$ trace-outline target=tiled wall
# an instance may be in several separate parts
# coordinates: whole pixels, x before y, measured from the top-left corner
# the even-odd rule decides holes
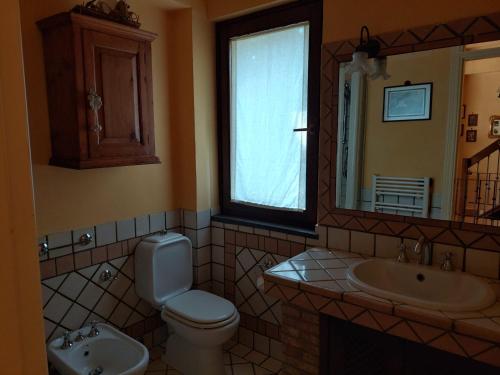
[[[408,225],[387,225],[387,233],[370,233],[358,222],[357,230],[323,226],[317,227],[318,239],[313,239],[245,226],[226,224],[211,220],[210,211],[195,212],[185,209],[148,215],[45,236],[39,241],[47,241],[50,251],[41,261],[44,312],[47,341],[58,336],[66,329],[72,330],[93,319],[110,322],[135,337],[142,337],[149,347],[165,339],[166,330],[158,312],[136,296],[134,286],[134,249],[143,237],[162,230],[181,232],[191,239],[193,246],[193,271],[195,287],[211,291],[234,302],[241,314],[241,321],[238,340],[260,352],[281,358],[281,302],[263,293],[259,288],[258,279],[262,272],[262,265],[269,261],[276,264],[311,247],[319,247],[350,251],[379,257],[396,258],[401,241],[411,247],[422,233],[410,231]],[[433,243],[433,262],[439,265],[444,251],[452,251],[454,255],[453,261],[458,268],[480,276],[499,278],[500,252],[480,248]],[[119,279],[106,282],[99,281],[99,276],[104,269],[109,269]],[[86,246],[78,245],[78,238],[83,233],[93,233],[94,241]]]
[[[48,243],[49,253],[40,258],[44,310],[45,332],[47,341],[59,336],[66,330],[75,330],[91,320],[96,320],[111,323],[134,337],[143,339],[148,348],[158,344],[165,339],[166,328],[157,311],[136,295],[134,285],[134,250],[142,238],[151,234],[165,230],[183,233],[190,238],[193,245],[193,271],[195,287],[209,290],[211,286],[211,254],[210,211],[196,213],[185,209],[166,212],[156,213],[116,222],[111,222],[65,232],[45,235],[39,241]],[[94,239],[87,245],[79,245],[79,236],[85,233],[90,233]],[[117,280],[102,281],[99,277],[107,268]]]

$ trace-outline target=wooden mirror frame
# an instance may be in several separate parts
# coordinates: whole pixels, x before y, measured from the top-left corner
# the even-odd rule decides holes
[[[324,44],[322,50],[321,85],[321,122],[319,160],[318,205],[318,224],[378,234],[383,234],[408,238],[417,238],[423,234],[430,241],[466,247],[472,244],[477,248],[500,251],[500,227],[443,220],[402,216],[397,215],[336,208],[336,169],[339,83],[339,63],[351,61],[358,38]],[[397,32],[385,33],[374,37],[381,43],[380,56],[394,55],[496,40],[500,40],[500,12],[484,16],[472,17],[446,23],[415,28]]]

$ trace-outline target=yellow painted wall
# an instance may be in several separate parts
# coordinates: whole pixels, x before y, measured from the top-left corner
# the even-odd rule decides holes
[[[500,100],[497,96],[497,91],[500,86],[500,64],[497,60],[496,72],[481,73],[477,74],[465,75],[463,83],[463,102],[466,106],[466,115],[473,113],[478,114],[478,125],[473,127],[467,127],[467,117],[463,120],[464,126],[464,136],[460,137],[459,153],[457,161],[460,162],[464,158],[470,157],[492,143],[499,138],[490,138],[488,135],[490,128],[490,116],[495,115],[500,116]],[[477,142],[466,142],[465,134],[468,129],[477,131]],[[491,168],[496,169],[496,163],[492,163]]]
[[[76,171],[48,166],[50,154],[50,142],[41,40],[40,34],[35,25],[36,20],[70,8],[75,2],[71,0],[20,0],[28,98],[38,232],[47,233],[179,207],[200,210],[218,206],[216,148],[214,58],[213,25],[207,19],[216,20],[284,2],[283,0],[232,0],[184,0],[180,1],[162,0],[130,0],[131,8],[140,15],[143,28],[159,33],[159,37],[153,44],[153,60],[155,124],[157,154],[162,161],[161,165],[136,166],[83,171]],[[500,4],[489,0],[461,4],[448,0],[438,6],[429,0],[424,0],[410,7],[405,3],[392,0],[352,2],[324,0],[324,38],[325,42],[356,36],[361,25],[367,23],[373,33],[382,32],[500,10]],[[185,9],[166,12],[177,6]]]
[[[500,11],[500,2],[493,0],[462,1],[452,0],[426,0],[412,1],[390,0],[359,0],[355,1],[341,0],[323,0],[324,6],[324,23],[323,38],[324,42],[328,42],[358,37],[361,25],[368,25],[373,34],[400,30],[413,27],[439,23],[462,18],[487,14]],[[207,0],[208,12],[211,19],[219,19],[244,12],[246,10],[273,4],[273,0]]]
[[[171,157],[177,160],[173,169],[174,189],[178,207],[190,209],[196,209],[196,178],[195,169],[196,163],[194,129],[193,76],[192,27],[192,20],[191,9],[183,9],[169,12],[167,17],[169,38],[167,47],[169,52],[168,69],[168,74],[171,80],[170,112],[172,147]]]
[[[204,210],[218,207],[218,170],[216,108],[216,82],[215,77],[216,73],[215,60],[215,35],[214,24],[208,20],[204,0],[193,0],[192,14],[193,18],[193,73],[194,91],[196,159],[197,195],[197,210]]]
[[[12,375],[39,375],[47,373],[47,368],[43,329],[40,277],[37,252],[33,200],[33,191],[30,164],[29,143],[22,55],[20,13],[18,0],[3,0],[0,16],[0,45],[2,49],[0,56],[0,237],[2,241],[2,260],[0,264],[0,321],[2,325],[0,336],[0,351],[1,373]]]
[[[388,80],[367,80],[366,134],[364,163],[364,187],[370,187],[372,175],[377,174],[387,176],[410,177],[432,177],[434,186],[434,193],[441,191],[444,157],[444,150],[448,111],[448,99],[451,56],[451,49],[438,49],[438,50],[391,56],[387,60],[387,70],[391,76]],[[433,82],[432,109],[431,121],[382,122],[384,87],[403,85],[406,80],[416,83]]]
[[[139,14],[143,28],[160,34],[152,44],[153,62],[153,84],[156,151],[162,163],[158,165],[135,166],[77,171],[49,166],[48,161],[50,157],[50,138],[41,35],[35,24],[37,20],[71,8],[75,4],[75,0],[20,0],[21,10],[28,104],[30,125],[38,233],[43,234],[100,223],[123,218],[127,218],[146,213],[177,208],[181,202],[187,208],[195,207],[195,195],[188,188],[176,189],[185,193],[181,199],[177,200],[174,193],[176,180],[173,170],[175,165],[180,165],[183,154],[173,151],[176,140],[171,138],[177,134],[172,128],[171,96],[179,93],[169,91],[169,65],[173,52],[168,50],[169,26],[167,13],[164,9],[139,0],[129,1],[133,10]],[[182,160],[186,169],[192,168],[193,162]],[[180,75],[184,67],[178,65],[176,75]],[[191,186],[188,182],[182,180],[183,186]]]

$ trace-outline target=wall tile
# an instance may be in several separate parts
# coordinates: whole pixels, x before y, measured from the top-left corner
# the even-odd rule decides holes
[[[83,250],[90,249],[95,247],[95,234],[94,227],[90,227],[92,228],[83,228],[75,230],[73,230],[72,235],[74,251],[77,252]],[[79,241],[81,235],[89,233],[92,237],[92,240],[89,244],[85,245],[80,244]]]
[[[76,299],[88,281],[82,276],[76,272],[72,272],[65,280],[61,287],[59,288],[58,292],[64,295],[64,296],[73,300]]]
[[[150,231],[151,233],[158,232],[164,230],[165,230],[165,215],[164,211],[159,213],[155,213],[150,215]]]
[[[350,241],[350,232],[347,230],[329,227],[328,230],[328,248],[339,250],[349,251]]]
[[[287,237],[288,236],[284,233],[275,231],[270,231],[270,236],[277,239],[281,239],[285,240]]]
[[[211,232],[212,239],[212,243],[213,245],[224,246],[224,229],[212,227]]]
[[[134,219],[131,219],[127,220],[117,221],[117,240],[120,241],[132,238],[136,237],[135,236],[135,224]]]
[[[200,266],[211,262],[211,245],[203,247],[196,249],[192,249],[194,250],[192,251],[196,253],[196,264],[194,265]]]
[[[500,253],[478,250],[470,248],[466,250],[466,264],[465,262],[466,271],[479,276],[494,278],[499,278],[500,257]]]
[[[259,228],[255,228],[254,231],[255,234],[263,236],[270,236],[270,231],[268,230]]]
[[[198,229],[210,227],[211,218],[211,214],[210,210],[204,210],[206,211],[201,211],[197,212],[196,227]]]
[[[224,282],[224,266],[220,264],[214,263],[212,263],[212,279],[216,281],[218,281],[222,283]]]
[[[85,309],[77,304],[73,304],[63,320],[62,319],[61,325],[71,330],[76,330],[82,327],[84,324],[88,315],[89,315],[89,311]]]
[[[183,226],[190,229],[197,229],[197,216],[196,212],[189,210],[183,210]]]
[[[397,237],[382,235],[375,235],[375,254],[377,257],[388,258],[396,258],[399,253],[399,248],[401,244],[401,239]]]
[[[91,252],[92,251],[88,250],[87,251],[83,251],[76,253],[74,257],[75,259],[75,269],[79,269],[90,266],[92,262],[91,261]]]
[[[53,234],[49,234],[47,237],[47,241],[49,249],[52,249],[60,247],[67,246],[72,244],[72,235],[71,231],[65,231],[67,232],[62,232]]]
[[[213,262],[224,265],[224,247],[222,246],[212,245],[212,262]]]
[[[350,251],[352,252],[359,253],[371,256],[375,255],[374,254],[374,235],[370,233],[363,232],[351,231],[351,240]]]
[[[59,322],[61,320],[72,304],[72,303],[69,299],[65,297],[60,294],[56,293],[50,301],[44,308],[44,315],[49,319],[55,322]]]
[[[197,247],[200,247],[209,246],[211,242],[211,229],[209,228],[204,228],[202,229],[198,229],[197,232]]]
[[[100,224],[96,226],[96,246],[102,246],[116,242],[116,222],[108,222],[110,223]]]
[[[74,260],[73,255],[67,255],[65,256],[56,258],[56,266],[57,272],[58,274],[70,272],[74,270]]]
[[[149,219],[149,215],[144,215],[135,218],[135,222],[136,236],[140,236],[145,235],[150,233]]]
[[[107,260],[107,251],[106,247],[99,247],[92,250],[91,251],[92,264],[102,263],[103,262]]]
[[[49,250],[49,256],[50,258],[54,258],[63,256],[71,254],[73,252],[73,248],[70,244],[70,246],[63,247]]]
[[[319,235],[319,239],[307,238],[306,241],[306,245],[310,246],[311,247],[315,247],[326,248],[327,246],[327,227],[325,226],[317,226],[315,229],[316,233]]]
[[[192,246],[192,247],[196,248],[198,247],[197,230],[195,229],[185,228],[184,231],[185,236],[189,238],[191,242]]]
[[[49,278],[54,276],[57,274],[56,270],[55,259],[50,259],[52,260],[48,260],[40,262],[40,267],[41,279]]]
[[[180,210],[175,210],[171,211],[167,211],[165,214],[166,218],[166,228],[169,229],[178,227],[182,225],[181,223]]]
[[[210,280],[211,278],[211,266],[210,264],[206,264],[197,268],[197,283],[200,284],[201,284]]]
[[[254,228],[249,226],[244,226],[240,225],[239,227],[238,225],[238,230],[245,233],[253,234],[254,232]]]

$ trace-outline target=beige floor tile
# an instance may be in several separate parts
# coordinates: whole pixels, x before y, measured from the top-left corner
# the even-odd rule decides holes
[[[261,364],[261,366],[269,370],[273,373],[278,373],[281,368],[282,365],[281,362],[273,358],[269,358]]]
[[[247,361],[243,358],[234,354],[231,354],[231,364],[237,364],[246,363],[249,361]]]
[[[251,350],[251,349],[247,347],[240,344],[238,344],[236,345],[230,349],[230,352],[240,357],[245,357]]]
[[[254,374],[257,375],[267,375],[276,374],[273,372],[271,372],[268,370],[258,366],[254,366]]]
[[[251,351],[250,353],[245,356],[245,359],[250,362],[254,363],[258,365],[260,365],[268,358],[265,355],[255,351]]]
[[[274,375],[278,373],[281,367],[281,362],[275,359],[258,352],[254,351],[243,345],[233,342],[226,345],[226,350],[224,353],[225,375]],[[151,362],[145,375],[182,375],[182,373],[167,365],[160,360],[162,359],[156,359]]]
[[[233,375],[254,375],[254,372],[252,364],[246,363],[244,364],[237,364],[232,366],[233,371]]]

